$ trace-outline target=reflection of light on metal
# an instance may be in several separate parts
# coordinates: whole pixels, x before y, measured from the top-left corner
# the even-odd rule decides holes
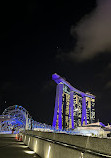
[[[83,153],[81,151],[81,158],[83,158]]]
[[[28,145],[29,147],[30,142],[30,138],[29,136]]]
[[[36,152],[37,146],[37,140],[36,140],[34,148],[35,153]]]
[[[28,148],[28,146],[23,145],[19,147],[25,148]]]
[[[24,143],[22,142],[17,142],[17,144],[21,144],[24,145]]]
[[[28,154],[34,154],[36,152],[32,151],[25,150],[24,152]]]
[[[48,153],[47,158],[49,158],[49,157],[51,146],[49,145]]]
[[[12,146],[16,147],[27,148],[29,147],[25,145],[15,145],[15,144]]]
[[[25,143],[26,140],[26,135],[24,141]]]

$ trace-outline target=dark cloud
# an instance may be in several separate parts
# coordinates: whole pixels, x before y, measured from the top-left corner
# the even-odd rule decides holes
[[[111,63],[108,63],[108,64],[107,68],[110,69],[111,69]]]
[[[111,81],[108,81],[105,86],[106,89],[110,89],[111,87]]]
[[[82,18],[76,26],[71,28],[71,33],[75,38],[75,34],[77,34],[77,41],[76,46],[74,50],[70,52],[69,56],[72,58],[76,59],[78,61],[82,61],[90,59],[92,59],[96,56],[104,52],[106,52],[111,51],[111,0],[97,0],[97,6],[93,11],[93,12],[86,16]]]

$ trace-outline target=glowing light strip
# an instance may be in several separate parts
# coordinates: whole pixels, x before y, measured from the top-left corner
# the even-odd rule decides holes
[[[28,145],[29,147],[30,142],[30,138],[29,136]]]
[[[52,79],[58,84],[61,82],[68,86],[72,92],[73,91],[74,91],[80,94],[81,94],[81,96],[89,97],[95,99],[95,96],[93,95],[87,94],[75,88],[68,82],[62,78],[62,77],[55,73],[55,74],[52,75]]]
[[[51,146],[49,144],[48,154],[47,158],[49,158],[49,157]]]

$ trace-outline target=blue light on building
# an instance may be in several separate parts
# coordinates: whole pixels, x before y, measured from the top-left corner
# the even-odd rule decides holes
[[[95,96],[89,93],[85,93],[75,88],[68,82],[62,78],[62,77],[55,73],[55,74],[52,75],[52,79],[57,83],[56,95],[55,104],[54,114],[53,121],[53,127],[59,129],[59,130],[64,129],[66,130],[73,129],[76,127],[89,124],[89,123],[93,123],[95,120]]]

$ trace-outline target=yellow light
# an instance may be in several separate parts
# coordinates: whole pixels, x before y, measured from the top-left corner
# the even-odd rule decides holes
[[[24,142],[17,142],[17,144],[21,144],[24,145]]]
[[[19,147],[25,148],[28,148],[28,146],[23,145]]]
[[[26,140],[26,135],[24,141],[25,143]]]
[[[15,145],[11,145],[15,147],[27,148],[29,147],[25,145],[21,145],[17,144],[19,145],[13,144]]]
[[[30,141],[30,137],[29,136],[28,145],[29,146]]]
[[[37,139],[34,147],[34,151],[36,152],[37,146]]]
[[[49,144],[48,154],[47,158],[49,158],[49,157],[51,146]]]
[[[25,153],[30,154],[34,154],[36,152],[32,151],[24,150]]]

